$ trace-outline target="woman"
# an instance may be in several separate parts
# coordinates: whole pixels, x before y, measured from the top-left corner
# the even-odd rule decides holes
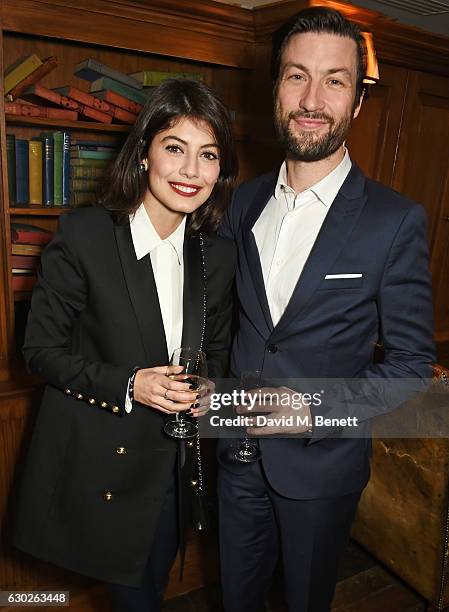
[[[227,111],[215,94],[203,83],[187,80],[169,80],[156,89],[144,107],[111,170],[98,207],[79,209],[61,217],[58,232],[43,254],[41,271],[33,295],[23,351],[29,368],[47,382],[25,470],[14,539],[17,547],[38,557],[110,584],[110,590],[121,610],[157,610],[178,545],[177,474],[185,456],[176,462],[178,444],[163,433],[165,419],[191,406],[192,416],[200,416],[207,408],[207,399],[198,399],[185,382],[172,381],[166,376],[170,353],[179,346],[202,347],[207,355],[210,376],[222,376],[227,360],[231,313],[230,291],[235,267],[233,244],[212,234],[227,204],[237,167]]]

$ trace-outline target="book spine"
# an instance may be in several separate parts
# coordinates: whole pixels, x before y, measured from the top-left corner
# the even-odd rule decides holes
[[[90,205],[95,203],[96,194],[93,190],[89,192],[73,192],[71,195],[71,206],[75,207],[80,206]]]
[[[60,119],[71,121],[76,121],[78,118],[77,112],[72,110],[40,106],[20,103],[6,102],[5,105],[5,113],[20,116],[27,116]]]
[[[179,79],[188,78],[196,80],[203,80],[202,74],[197,73],[175,72],[157,71],[147,70],[129,75],[137,80],[144,86],[158,86],[163,82],[171,78]]]
[[[54,148],[54,200],[53,202],[55,206],[62,206],[62,174],[63,170],[62,161],[63,139],[63,132],[53,132]]]
[[[136,115],[139,114],[143,107],[142,105],[119,94],[111,90],[104,90],[96,92],[96,96],[110,103],[110,104],[121,108]]]
[[[8,93],[19,83],[43,63],[41,61],[34,53],[26,58],[15,63],[6,69],[4,79],[4,96]]]
[[[15,86],[8,94],[8,100],[13,100],[17,98],[30,86],[38,82],[39,81],[56,67],[58,63],[56,56],[52,56],[48,58],[32,72]]]
[[[99,167],[85,166],[71,166],[71,179],[101,179],[104,175],[104,168]]]
[[[86,106],[80,105],[79,112],[83,115],[89,118],[99,122],[108,124],[112,122],[112,118],[110,115],[97,110],[97,109]]]
[[[42,206],[43,201],[42,196],[42,142],[37,140],[30,140],[28,143],[29,167],[29,203],[33,205],[38,205]]]
[[[35,256],[23,255],[19,255],[11,254],[11,263],[14,268],[21,268],[25,269],[30,270],[36,269],[39,263],[39,258]]]
[[[140,82],[134,78],[117,70],[99,62],[92,58],[91,58],[78,64],[75,68],[74,74],[75,74],[79,77],[89,81],[93,81],[103,76],[108,77],[135,89],[139,90],[142,86]]]
[[[77,192],[96,191],[98,184],[98,180],[94,179],[84,179],[86,178],[76,179],[72,178],[70,184],[72,193]]]
[[[28,205],[29,187],[29,169],[28,146],[28,141],[24,139],[20,139],[16,138],[15,144],[16,144],[15,154],[16,162],[16,204]]]
[[[90,92],[94,94],[98,91],[107,90],[111,90],[142,105],[147,101],[147,96],[139,91],[136,90],[112,79],[105,77],[103,77],[91,83]]]
[[[75,167],[94,167],[102,169],[104,173],[106,168],[109,164],[111,160],[103,159],[93,159],[75,158],[71,157],[70,163],[72,168]]]
[[[76,101],[71,99],[43,86],[39,84],[35,84],[28,88],[24,93],[23,97],[27,98],[35,96],[49,101],[59,106],[72,110],[78,110],[79,105]]]
[[[62,155],[62,206],[68,206],[70,201],[70,148],[71,136],[70,132],[65,131],[63,132]]]
[[[115,119],[124,123],[132,125],[134,124],[138,116],[119,107],[115,107],[112,112]]]
[[[15,134],[7,134],[6,137],[7,166],[8,174],[8,186],[9,202],[9,206],[15,206],[16,202],[16,170],[15,147]]]
[[[101,112],[105,112],[107,113],[110,109],[110,105],[106,102],[96,97],[77,88],[70,86],[61,87],[53,89],[61,95],[71,98],[77,102],[97,110]]]
[[[12,286],[14,291],[31,291],[36,283],[37,278],[33,273],[28,275],[12,275]]]
[[[88,160],[109,160],[115,157],[117,153],[115,152],[102,151],[88,150],[71,150],[71,159],[76,158],[74,159],[80,158]]]
[[[54,202],[54,142],[52,134],[42,134],[43,144],[43,161],[44,205],[47,206],[52,206]]]

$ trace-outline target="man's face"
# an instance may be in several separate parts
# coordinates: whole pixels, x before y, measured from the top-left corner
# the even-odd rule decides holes
[[[349,38],[326,33],[303,33],[292,36],[283,52],[279,79],[277,84],[275,106],[275,123],[278,134],[288,156],[294,159],[309,162],[317,161],[329,157],[343,145],[353,119],[358,115],[361,103],[355,103],[357,72],[357,47],[355,41]]]

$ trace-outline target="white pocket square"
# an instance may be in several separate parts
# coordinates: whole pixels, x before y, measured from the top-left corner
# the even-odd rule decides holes
[[[325,279],[341,279],[362,278],[364,274],[360,273],[352,273],[348,274],[329,274],[325,276]]]

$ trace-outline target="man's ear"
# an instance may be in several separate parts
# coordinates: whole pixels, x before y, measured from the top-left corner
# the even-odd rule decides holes
[[[363,88],[359,101],[357,105],[354,110],[353,115],[353,119],[357,118],[357,116],[358,116],[363,102],[365,97],[365,92],[366,92],[365,88]]]

